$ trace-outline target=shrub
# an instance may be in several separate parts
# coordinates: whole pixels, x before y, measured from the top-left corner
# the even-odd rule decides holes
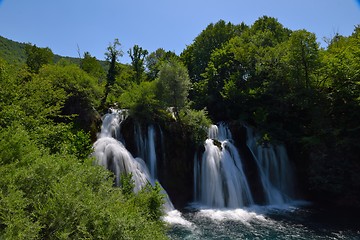
[[[161,215],[161,196],[158,189],[148,187],[131,198],[127,199],[123,194],[121,189],[113,187],[113,174],[99,166],[93,166],[93,160],[89,159],[82,163],[73,155],[67,153],[55,154],[50,154],[46,148],[38,148],[37,142],[32,141],[27,131],[21,125],[0,129],[0,159],[0,239],[91,239],[95,238],[104,239],[165,239],[163,223],[159,219]]]
[[[208,129],[211,124],[211,120],[208,118],[206,110],[195,110],[187,108],[188,109],[183,109],[180,113],[180,118],[181,120],[183,125],[187,127],[187,128],[191,133],[194,140],[198,145],[202,145],[207,137]]]

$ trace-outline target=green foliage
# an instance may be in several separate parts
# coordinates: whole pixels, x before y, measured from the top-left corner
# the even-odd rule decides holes
[[[156,91],[157,81],[151,82],[142,82],[139,84],[134,84],[125,92],[121,95],[119,99],[119,103],[122,108],[126,108],[130,110],[130,114],[136,117],[143,119],[154,119],[158,113],[160,105],[159,106],[159,101],[156,96]]]
[[[26,61],[26,57],[25,48],[26,44],[22,43],[18,43],[0,36],[0,58],[4,59],[8,62],[14,64],[18,64],[25,63]]]
[[[43,65],[53,63],[54,57],[54,55],[50,48],[40,48],[35,45],[28,44],[25,48],[26,54],[27,56],[26,63],[30,70],[36,73],[38,73],[40,69]]]
[[[211,117],[217,121],[237,118],[250,115],[255,110],[250,108],[248,113],[237,107],[254,99],[255,94],[262,90],[264,86],[269,86],[269,78],[274,78],[278,76],[274,68],[279,60],[274,49],[283,42],[288,39],[291,31],[283,27],[276,19],[264,16],[258,20],[249,28],[246,26],[242,26],[240,31],[215,49],[212,50],[205,69],[201,74],[202,79],[195,83],[191,96],[191,100],[195,101],[195,107],[199,109],[206,107],[209,112]]]
[[[29,155],[37,157],[39,155],[36,147],[32,144],[27,132],[23,127],[17,125],[13,125],[6,128],[2,128],[0,134],[1,134],[0,145],[0,165],[3,165],[15,163],[18,161],[22,162],[26,162]]]
[[[39,73],[39,77],[45,79],[50,80],[53,85],[58,88],[64,89],[66,91],[68,100],[72,95],[83,99],[79,99],[77,100],[89,102],[90,105],[99,106],[99,99],[101,96],[101,88],[98,84],[98,80],[80,69],[78,66],[74,65],[63,66],[55,65],[51,65],[43,68]]]
[[[102,66],[98,60],[97,61],[96,57],[92,57],[90,53],[89,52],[85,52],[83,57],[81,60],[80,65],[81,69],[82,69],[90,75],[96,77],[101,83],[105,78],[105,72]]]
[[[60,124],[48,124],[42,125],[36,128],[36,131],[33,132],[33,140],[45,147],[53,154],[58,153],[65,153],[75,155],[79,160],[83,160],[89,157],[92,151],[92,146],[89,133],[84,132],[84,130],[75,130],[71,124],[58,123]]]
[[[149,188],[130,198],[126,197],[120,188],[113,188],[113,175],[102,167],[93,166],[93,160],[88,158],[91,151],[90,135],[84,129],[84,125],[76,126],[77,121],[74,114],[84,117],[79,109],[88,112],[98,105],[99,94],[102,92],[97,80],[76,66],[67,64],[45,65],[40,68],[38,73],[28,72],[27,68],[13,66],[0,59],[0,217],[0,239],[120,239],[165,239],[164,225],[160,220],[161,206],[157,203],[161,202],[162,196],[156,188]]]
[[[129,49],[128,53],[132,61],[131,64],[135,73],[135,79],[134,79],[137,84],[139,84],[141,81],[142,80],[145,69],[144,65],[144,61],[147,55],[148,55],[148,51],[143,49],[137,45],[134,45],[132,49]]]
[[[6,227],[5,231],[0,231],[0,237],[4,237],[6,239],[38,239],[41,227],[38,222],[34,222],[25,210],[28,205],[28,199],[24,198],[24,194],[19,190],[15,189],[11,185],[5,194],[0,189],[0,225],[2,229],[5,225]]]
[[[240,95],[239,92],[243,92],[246,78],[249,74],[251,61],[247,58],[252,55],[247,55],[250,51],[247,44],[245,44],[243,39],[239,37],[234,37],[221,48],[214,50],[207,67],[202,75],[204,79],[198,82],[197,85],[202,85],[203,88],[199,91],[195,88],[195,101],[200,98],[204,99],[202,100],[203,106],[196,106],[202,108],[206,107],[215,120],[226,120],[222,117],[226,115],[226,108],[225,103],[223,100],[224,97],[235,103],[234,100],[229,97],[236,97]],[[231,105],[232,109],[235,106]],[[232,90],[236,90],[233,93]],[[236,104],[240,104],[237,101]]]
[[[319,45],[316,41],[316,37],[315,34],[310,33],[305,30],[299,30],[292,33],[290,38],[288,42],[288,47],[286,50],[287,54],[284,59],[288,67],[287,71],[291,74],[290,78],[295,80],[297,86],[302,87],[309,88],[312,82],[314,70],[318,68],[319,64]]]
[[[26,130],[19,125],[0,130],[0,145],[1,153],[0,172],[1,176],[0,183],[0,237],[8,239],[70,239],[93,238],[118,239],[164,239],[163,230],[163,225],[160,221],[162,197],[157,187],[148,187],[133,197],[129,199],[124,196],[121,189],[113,187],[111,173],[101,167],[92,165],[92,160],[81,163],[73,156],[64,153],[60,155],[51,155],[44,149],[40,149],[30,138]]]
[[[131,199],[129,198],[134,197],[134,191],[135,183],[133,179],[131,178],[133,177],[132,173],[128,174],[121,174],[120,178],[120,182],[121,190],[122,193],[126,199]]]
[[[261,41],[261,42],[262,43],[257,45],[266,46],[274,46],[288,39],[289,36],[291,32],[289,29],[283,27],[283,26],[276,18],[265,16],[258,18],[251,27],[250,31],[255,35],[260,34],[260,38],[257,39]]]
[[[163,216],[163,212],[164,196],[162,192],[163,191],[160,184],[157,181],[153,187],[149,182],[145,187],[144,186],[141,190],[139,195],[135,195],[135,197],[133,200],[137,205],[141,206],[145,206],[141,214],[150,220],[154,221],[155,220],[160,220],[160,217]]]
[[[23,83],[21,91],[21,99],[19,99],[19,104],[28,116],[35,116],[39,118],[46,117],[54,117],[58,115],[63,107],[65,103],[67,97],[67,93],[65,89],[54,86],[54,81],[49,78],[42,78],[35,75],[30,81]],[[31,101],[28,100],[31,99]]]
[[[18,93],[17,88],[18,90],[19,86],[12,72],[13,70],[7,63],[7,62],[0,58],[0,111],[3,111],[4,107],[11,105],[13,101],[18,99]]]
[[[118,73],[116,77],[116,80],[114,84],[111,88],[109,92],[108,96],[106,100],[106,105],[111,105],[117,102],[119,97],[125,92],[129,90],[134,84],[133,80],[135,76],[135,72],[134,71],[130,65],[120,64],[115,65],[118,69],[117,71]]]
[[[80,130],[75,133],[70,134],[69,138],[69,153],[74,155],[79,159],[85,159],[89,157],[93,150],[92,147],[91,137],[89,133],[84,132],[83,130]]]
[[[38,76],[41,81],[45,80],[50,82],[56,91],[62,91],[66,94],[61,107],[61,112],[62,116],[58,114],[56,120],[68,122],[67,118],[74,118],[75,128],[82,129],[88,131],[92,130],[94,124],[98,117],[95,109],[99,107],[102,96],[103,90],[102,86],[98,84],[98,80],[85,72],[75,65],[68,65],[64,66],[54,65],[49,65],[42,68]]]
[[[226,23],[223,19],[214,24],[209,24],[206,29],[201,32],[195,39],[193,43],[186,48],[181,55],[183,61],[188,69],[190,77],[192,80],[192,82],[198,82],[201,78],[201,74],[205,71],[212,52],[219,48],[233,37],[242,33],[247,27],[244,23],[236,26],[231,23]]]
[[[109,63],[109,68],[106,77],[106,81],[105,92],[101,105],[103,109],[107,100],[107,98],[111,88],[114,84],[116,80],[116,76],[117,76],[119,72],[119,68],[117,67],[118,63],[117,62],[118,58],[122,56],[124,52],[120,49],[121,45],[121,44],[117,38],[116,38],[113,43],[108,45],[107,51],[105,54],[106,58]]]
[[[28,44],[24,43],[20,43],[15,41],[10,40],[1,36],[0,37],[0,58],[2,58],[8,62],[9,63],[16,65],[22,65],[26,63],[27,57],[25,49]],[[79,65],[77,64],[81,63],[79,58],[67,57],[54,54],[54,63],[57,63],[64,60],[70,63]],[[99,61],[102,65],[103,66],[105,62],[103,61]]]
[[[218,121],[239,119],[257,127],[264,135],[263,142],[280,140],[296,147],[306,161],[298,160],[298,167],[311,185],[313,194],[327,196],[333,200],[342,198],[360,202],[360,192],[353,187],[359,185],[355,182],[357,178],[355,172],[360,168],[358,159],[360,146],[359,138],[360,88],[359,78],[360,60],[359,27],[357,26],[351,36],[345,37],[337,35],[330,41],[327,49],[320,49],[314,34],[304,30],[292,31],[284,27],[274,18],[265,16],[260,18],[250,27],[244,26],[234,33],[234,28],[221,22],[217,25],[209,25],[184,51],[181,56],[189,71],[193,84],[190,99],[197,110],[207,108],[211,119]],[[225,31],[221,38],[216,34]],[[347,193],[345,198],[340,192]],[[306,172],[307,167],[312,171]]]
[[[170,60],[175,58],[179,58],[174,52],[168,51],[166,52],[164,49],[160,48],[154,52],[150,53],[146,58],[146,66],[148,71],[147,74],[149,78],[149,79],[154,80],[158,77],[158,73],[163,62],[170,61]]]
[[[180,118],[183,124],[191,134],[192,137],[195,143],[199,145],[202,145],[207,137],[208,129],[211,124],[211,120],[208,118],[207,113],[204,109],[202,110],[195,110],[188,108],[181,110],[180,113]]]
[[[157,84],[158,91],[157,93],[160,99],[162,100],[166,107],[174,107],[175,116],[179,121],[179,112],[186,104],[189,91],[191,85],[187,70],[181,63],[174,59],[166,62],[161,66],[159,74],[159,78]]]

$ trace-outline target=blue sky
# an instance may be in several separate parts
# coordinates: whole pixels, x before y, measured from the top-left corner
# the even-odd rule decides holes
[[[320,43],[324,37],[332,37],[336,33],[347,36],[351,34],[355,25],[360,24],[360,1],[350,0],[305,0],[301,1],[289,0],[186,0],[179,1],[163,0],[104,0],[100,1],[86,0],[0,0],[0,35],[19,42],[30,42],[41,47],[49,47],[58,55],[77,57],[77,44],[82,52],[87,51],[99,59],[104,59],[104,53],[108,45],[117,37],[121,43],[124,55],[119,62],[129,62],[127,50],[136,44],[151,52],[161,47],[180,54],[208,24],[216,22],[221,19],[237,24],[243,22],[251,26],[257,18],[265,15],[277,18],[284,26],[293,30],[305,29],[316,34]]]

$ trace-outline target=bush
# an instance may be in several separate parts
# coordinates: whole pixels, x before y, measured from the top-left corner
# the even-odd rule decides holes
[[[113,188],[113,174],[101,167],[92,165],[93,160],[89,159],[82,163],[74,156],[67,153],[57,154],[49,154],[46,148],[39,148],[36,142],[32,141],[27,131],[19,125],[1,129],[0,138],[0,239],[91,239],[95,238],[104,239],[165,239],[163,223],[158,218],[162,214],[160,204],[162,198],[157,189],[146,188],[130,199],[125,198],[120,188]]]
[[[188,109],[183,109],[180,113],[180,118],[182,122],[182,123],[191,133],[194,140],[198,145],[202,145],[207,137],[208,131],[208,129],[211,124],[211,120],[208,118],[207,113],[205,110],[195,110],[187,108]]]
[[[120,96],[119,101],[121,108],[129,108],[131,116],[137,117],[143,119],[154,119],[159,113],[160,106],[155,94],[156,80],[151,82],[142,82],[139,84],[135,84]]]

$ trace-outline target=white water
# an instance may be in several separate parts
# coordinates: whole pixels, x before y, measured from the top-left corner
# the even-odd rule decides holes
[[[242,222],[244,224],[249,224],[252,220],[267,221],[265,217],[262,212],[257,209],[245,208],[238,208],[236,209],[203,209],[196,213],[197,216],[202,217],[206,217],[211,219],[215,221],[229,221],[229,220]]]
[[[151,125],[152,126],[148,126],[148,140],[147,144],[148,150],[148,156],[150,168],[150,173],[153,179],[157,179],[157,160],[155,148],[155,143],[154,139],[155,139],[154,127]]]
[[[236,148],[232,143],[232,134],[226,125],[220,123],[219,127],[214,125],[209,128],[208,138],[204,143],[205,150],[201,158],[194,157],[194,195],[197,202],[202,205],[214,209],[200,209],[198,214],[203,216],[208,215],[218,220],[230,218],[237,218],[241,221],[245,222],[254,217],[259,220],[262,216],[255,215],[248,207],[254,205],[253,199],[246,176],[243,170],[242,161]],[[135,184],[134,192],[137,192],[148,183],[155,184],[157,176],[157,170],[156,141],[163,141],[161,134],[157,136],[154,126],[150,125],[142,132],[139,125],[134,128],[139,157],[134,158],[121,141],[120,126],[126,115],[123,111],[114,111],[104,116],[102,128],[97,140],[94,144],[94,155],[97,159],[97,163],[112,171],[116,175],[115,184],[119,186],[121,173],[131,173]],[[284,205],[290,201],[293,189],[291,170],[285,148],[281,146],[270,146],[264,147],[257,144],[258,139],[248,127],[247,144],[252,153],[258,167],[259,174],[268,205]],[[171,224],[177,224],[189,227],[195,227],[191,222],[184,219],[179,211],[175,210],[164,189],[165,200],[164,211],[168,214],[162,219]]]
[[[221,208],[238,208],[254,204],[253,200],[247,180],[243,170],[242,163],[238,152],[236,148],[232,143],[232,139],[230,131],[223,123],[218,126],[214,125],[210,127],[207,140],[205,142],[205,149],[200,163],[195,160],[194,185],[196,201],[208,207]]]
[[[134,158],[126,149],[122,143],[111,137],[101,137],[95,142],[93,147],[94,151],[93,155],[97,158],[97,164],[103,166],[113,172],[116,178],[115,182],[116,186],[120,186],[120,177],[122,173],[127,174],[133,174],[132,178],[134,181],[135,186],[134,191],[137,192],[149,182],[151,182],[151,179],[145,163],[141,158]]]
[[[139,124],[138,123],[135,127],[135,131],[136,143],[137,151],[140,157],[145,160],[149,169],[150,173],[152,179],[157,179],[157,159],[155,147],[155,141],[156,137],[155,130],[153,125],[149,125],[147,129],[147,134],[145,137],[144,135]]]
[[[106,114],[103,118],[102,121],[101,131],[99,135],[98,134],[98,138],[107,137],[111,137],[115,139],[119,139],[120,137],[120,123],[124,120],[125,116],[122,112],[121,110],[110,109],[111,113]]]
[[[144,161],[140,158],[134,158],[131,154],[119,140],[121,138],[120,129],[121,123],[125,118],[125,116],[121,110],[112,110],[112,112],[107,114],[103,117],[103,123],[101,128],[101,132],[98,137],[98,139],[93,146],[94,151],[93,156],[96,156],[97,164],[103,166],[113,172],[115,176],[115,185],[119,187],[121,174],[131,174],[135,185],[134,191],[137,192],[149,182],[152,183],[154,182],[151,177]]]
[[[274,146],[269,143],[264,146],[258,143],[259,137],[255,135],[252,129],[248,127],[247,130],[247,145],[252,153],[255,160],[257,164],[261,181],[264,191],[267,202],[267,205],[282,205],[291,201],[291,196],[293,196],[294,183],[293,176],[293,172],[288,159],[285,147],[281,145]]]
[[[156,160],[154,127],[149,125],[146,139],[144,141],[142,134],[135,131],[135,133],[141,154],[149,159],[151,171],[150,173],[146,164],[142,158],[138,157],[134,158],[132,155],[119,140],[122,138],[120,132],[121,122],[126,118],[127,114],[119,110],[110,109],[111,113],[106,114],[103,118],[103,123],[101,128],[101,132],[98,136],[98,140],[94,143],[93,148],[94,150],[93,155],[96,159],[96,163],[113,172],[115,176],[115,185],[119,187],[121,174],[132,174],[132,179],[134,182],[134,192],[137,192],[143,188],[147,183],[155,184],[156,170]],[[165,202],[163,208],[166,214],[162,219],[170,224],[176,224],[191,227],[192,223],[184,219],[179,211],[175,209],[166,191],[162,187],[162,192]],[[140,146],[142,143],[144,147]]]
[[[192,211],[184,213],[184,217],[193,223],[191,229],[185,225],[177,226],[173,226],[169,234],[170,239],[233,239],[276,239],[285,240],[292,239],[296,240],[313,239],[317,239],[321,240],[328,239],[359,239],[360,233],[357,222],[356,214],[349,217],[340,217],[333,214],[320,211],[310,207],[303,206],[304,202],[299,205],[291,206],[286,204],[278,208],[266,206],[255,206],[238,209],[209,209],[195,208],[199,211]]]

